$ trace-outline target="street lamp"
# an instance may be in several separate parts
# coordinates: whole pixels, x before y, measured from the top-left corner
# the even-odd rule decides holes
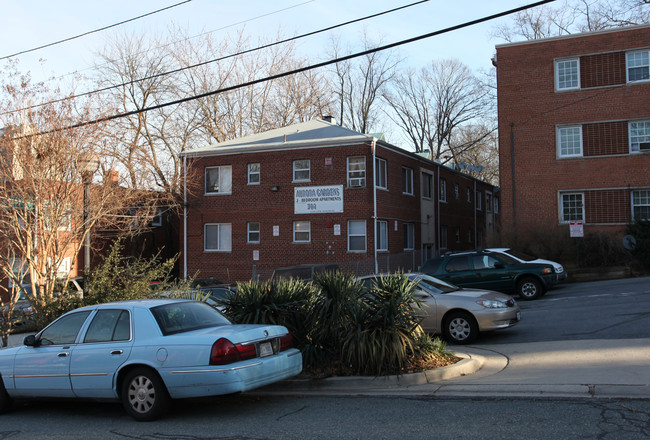
[[[84,238],[84,242],[83,246],[84,250],[84,268],[83,266],[84,283],[87,282],[87,277],[90,271],[90,228],[88,227],[88,223],[90,215],[90,188],[92,181],[93,174],[96,172],[100,164],[98,157],[95,155],[90,155],[79,161],[79,168],[81,172],[84,192],[83,195],[83,216]]]

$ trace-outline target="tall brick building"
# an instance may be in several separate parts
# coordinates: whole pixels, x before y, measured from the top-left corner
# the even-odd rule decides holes
[[[569,236],[570,222],[582,222],[585,234],[595,231],[620,234],[634,218],[650,219],[650,25],[625,28],[496,46],[496,57],[498,96],[501,204],[501,226],[504,231],[515,231],[521,242],[543,232]]]
[[[409,270],[419,267],[424,258],[446,250],[470,249],[483,246],[488,233],[495,228],[498,205],[494,187],[395,146],[373,136],[359,133],[319,119],[193,150],[185,154],[187,191],[181,238],[182,248],[181,273],[189,276],[212,277],[227,282],[269,278],[275,268],[300,264],[338,263],[341,268],[359,274],[403,268]]]

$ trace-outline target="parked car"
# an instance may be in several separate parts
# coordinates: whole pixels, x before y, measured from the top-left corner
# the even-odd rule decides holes
[[[339,271],[339,266],[335,263],[327,263],[325,264],[306,264],[294,266],[275,269],[272,275],[272,280],[283,278],[287,279],[292,278],[308,281],[313,280],[316,273],[321,273],[329,271]]]
[[[507,255],[484,251],[470,251],[468,252],[452,253],[429,259],[420,267],[419,271],[462,287],[494,290],[507,293],[515,293],[525,300],[537,299],[545,293],[556,281],[557,277],[551,264],[538,264],[522,263]]]
[[[151,299],[108,303],[80,308],[63,315],[37,334],[25,337],[24,346],[0,349],[0,413],[10,408],[13,399],[46,398],[73,398],[119,400],[128,414],[137,420],[151,420],[164,415],[172,399],[212,396],[246,391],[294,376],[302,371],[302,357],[300,351],[292,347],[292,337],[285,327],[274,325],[235,325],[214,308],[202,302],[176,299]]]
[[[531,256],[522,252],[509,248],[493,248],[485,250],[499,254],[505,254],[522,263],[541,264],[548,264],[552,265],[556,275],[556,283],[565,280],[568,275],[564,268],[560,263]]]
[[[486,290],[464,289],[431,276],[419,273],[408,273],[406,274],[389,274],[380,276],[405,276],[416,285],[414,294],[421,302],[423,308],[421,325],[425,332],[436,334],[441,334],[449,342],[455,344],[468,344],[474,341],[480,332],[508,328],[518,323],[521,318],[520,308],[511,296],[501,293]],[[367,289],[371,289],[377,281],[378,275],[371,275],[359,278]]]
[[[22,285],[18,290],[18,297],[12,311],[10,321],[10,325],[14,331],[20,332],[27,328],[33,323],[34,313],[34,309],[27,296],[27,292],[31,292],[31,285]],[[7,308],[10,306],[6,305],[3,307]]]

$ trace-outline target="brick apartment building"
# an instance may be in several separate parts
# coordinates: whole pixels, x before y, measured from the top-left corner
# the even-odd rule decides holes
[[[501,207],[501,226],[503,231],[515,231],[522,242],[543,232],[570,235],[570,222],[582,222],[584,235],[598,231],[619,235],[634,218],[650,219],[650,25],[625,28],[496,46],[496,58],[498,95]]]
[[[215,278],[227,282],[269,278],[275,268],[303,264],[338,263],[342,269],[362,274],[401,268],[411,270],[418,267],[424,258],[449,250],[471,249],[482,246],[487,234],[495,228],[498,203],[494,187],[388,143],[371,135],[362,134],[322,120],[307,122],[193,150],[184,155],[188,186],[181,230],[181,275]]]

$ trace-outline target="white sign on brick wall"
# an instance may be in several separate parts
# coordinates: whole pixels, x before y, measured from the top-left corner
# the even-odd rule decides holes
[[[343,185],[333,185],[331,186],[299,187],[294,188],[294,214],[300,214],[327,213],[343,213]]]

